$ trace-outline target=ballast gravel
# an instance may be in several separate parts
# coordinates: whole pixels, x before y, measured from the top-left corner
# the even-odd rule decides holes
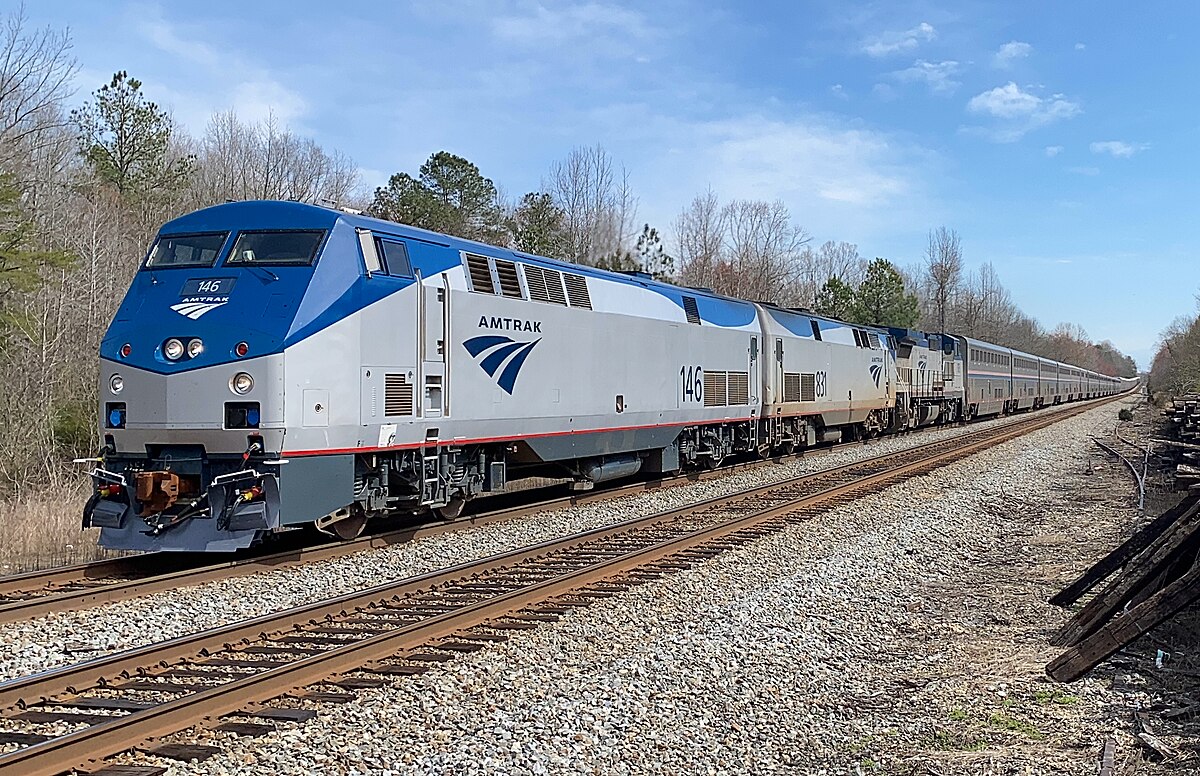
[[[1118,408],[1110,404],[724,553],[694,568],[664,577],[416,677],[358,693],[358,700],[255,739],[201,732],[200,741],[224,747],[224,753],[197,765],[161,761],[172,774],[466,774],[509,773],[1096,774],[1098,752],[1114,727],[1108,706],[1115,699],[1099,680],[1085,680],[1063,687],[1047,682],[1040,669],[1053,654],[1045,639],[1065,617],[1044,599],[1112,541],[1130,517],[1127,480],[1093,452],[1090,436],[1110,431]]]
[[[512,522],[481,526],[386,548],[369,550],[297,568],[271,570],[74,612],[67,612],[0,626],[0,681],[187,634],[455,565],[583,530],[680,507],[698,501],[971,432],[994,425],[1014,422],[1008,418],[881,439],[867,445],[846,445],[823,454],[791,459],[781,464],[732,473],[719,478],[558,509]]]

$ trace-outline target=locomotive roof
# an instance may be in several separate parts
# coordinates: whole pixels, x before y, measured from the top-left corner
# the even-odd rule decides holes
[[[214,230],[229,231],[241,229],[292,229],[311,228],[330,229],[339,221],[374,232],[425,242],[457,250],[548,265],[557,268],[563,268],[575,274],[595,277],[627,284],[666,289],[692,296],[699,296],[750,306],[751,302],[709,290],[675,285],[644,275],[631,275],[537,255],[432,231],[334,208],[293,201],[269,200],[249,200],[215,205],[183,215],[164,224],[159,231],[163,233],[183,233]]]

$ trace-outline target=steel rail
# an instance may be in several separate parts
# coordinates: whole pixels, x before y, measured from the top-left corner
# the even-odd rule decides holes
[[[1091,408],[1087,404],[1067,412],[1033,418],[1003,427],[989,429],[840,467],[788,482],[834,479],[830,486],[725,520],[571,572],[370,637],[214,687],[205,688],[144,711],[137,711],[0,757],[0,773],[50,774],[127,749],[146,739],[185,728],[200,718],[227,714],[345,671],[359,668],[405,649],[480,622],[661,558],[823,502],[879,489],[902,479],[1040,429]],[[660,524],[680,515],[741,500],[752,501],[764,491],[781,488],[785,483],[707,500],[697,505],[649,516],[516,550],[469,564],[388,585],[201,634],[142,649],[0,685],[1,706],[28,706],[32,695],[41,700],[91,684],[104,684],[103,678],[119,668],[127,675],[154,660],[164,665],[190,648],[195,655],[202,640],[228,648],[233,640],[267,636],[267,630],[278,631],[365,608],[455,580],[469,579],[534,558],[543,558],[601,537],[618,537],[634,529]],[[851,473],[858,468],[865,473],[838,483],[832,472]],[[875,468],[890,459],[898,465]]]
[[[27,620],[53,613],[79,610],[192,585],[315,562],[482,525],[507,521],[542,511],[635,493],[680,486],[785,461],[790,458],[822,456],[838,452],[850,443],[842,443],[788,455],[741,462],[720,469],[669,475],[487,511],[450,521],[407,526],[346,541],[332,542],[306,547],[294,547],[262,555],[211,562],[211,556],[191,553],[152,553],[121,557],[0,577],[0,624]],[[501,499],[519,497],[518,492],[494,497]],[[164,566],[173,567],[171,571],[162,571]]]

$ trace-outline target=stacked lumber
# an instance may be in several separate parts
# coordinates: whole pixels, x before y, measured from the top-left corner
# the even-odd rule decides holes
[[[1200,487],[1200,395],[1191,394],[1174,398],[1164,412],[1166,420],[1165,438],[1153,440],[1160,446],[1163,457],[1174,466],[1176,488],[1182,490]]]
[[[1055,605],[1068,607],[1093,589],[1099,590],[1050,640],[1052,644],[1069,648],[1046,666],[1049,677],[1062,682],[1074,681],[1125,646],[1200,598],[1200,494],[1193,494],[1156,518],[1094,565],[1049,602]]]

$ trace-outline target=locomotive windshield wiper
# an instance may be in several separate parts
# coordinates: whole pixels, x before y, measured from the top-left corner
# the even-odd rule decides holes
[[[249,269],[258,270],[265,273],[269,276],[271,280],[275,281],[279,281],[281,279],[277,275],[268,269],[264,267],[252,265],[246,265]]]

